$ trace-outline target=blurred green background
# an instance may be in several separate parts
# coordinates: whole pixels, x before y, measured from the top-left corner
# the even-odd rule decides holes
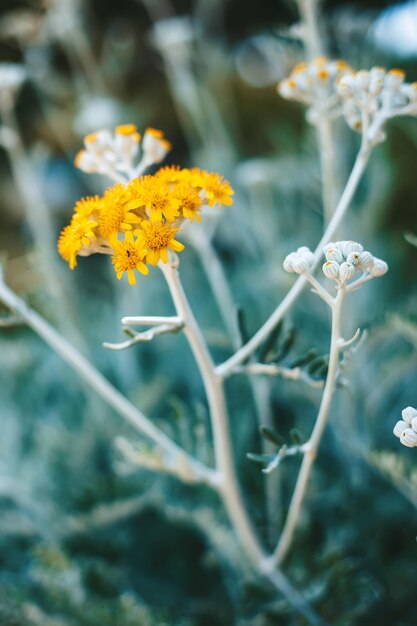
[[[205,462],[212,462],[207,409],[201,384],[182,336],[165,336],[120,354],[104,350],[102,341],[121,341],[121,315],[173,314],[162,276],[155,269],[134,288],[115,278],[107,257],[82,258],[73,273],[58,256],[54,246],[60,229],[69,221],[74,202],[81,196],[102,191],[106,181],[74,170],[73,159],[87,131],[126,122],[163,129],[174,148],[165,162],[217,170],[229,179],[236,192],[234,206],[223,209],[220,220],[191,227],[214,230],[213,245],[225,271],[236,306],[243,314],[248,335],[252,335],[286,293],[293,279],[281,270],[285,255],[300,245],[316,246],[322,227],[319,162],[315,132],[305,121],[303,107],[280,99],[274,87],[304,55],[296,24],[298,19],[295,3],[264,0],[197,0],[193,2],[161,0],[46,0],[42,2],[2,1],[0,11],[0,60],[24,63],[28,76],[16,102],[16,123],[22,139],[20,154],[12,156],[1,133],[0,249],[8,283],[89,357],[95,365],[158,425]],[[129,464],[114,447],[115,437],[123,436],[145,451],[147,444],[85,386],[81,380],[27,328],[0,328],[0,626],[286,626],[305,623],[276,591],[249,571],[217,498],[206,489],[188,486]],[[338,389],[286,573],[330,625],[411,626],[416,623],[417,452],[401,447],[391,431],[405,405],[417,405],[417,251],[403,235],[417,232],[417,121],[407,117],[390,123],[387,141],[377,148],[339,235],[343,239],[357,239],[389,264],[391,272],[350,297],[344,319],[345,337],[364,327],[368,336],[343,367],[349,386]],[[409,81],[417,80],[417,3],[323,2],[320,24],[327,50],[358,68],[376,65],[404,67]],[[265,476],[245,454],[263,449],[248,381],[236,376],[227,384],[236,461],[248,506],[266,545],[272,546],[285,516],[299,461],[293,458],[281,466],[273,481],[273,502],[267,507]],[[180,261],[184,285],[217,362],[231,355],[231,342],[205,275],[197,237],[189,233]],[[316,414],[321,391],[297,382],[269,379],[262,383],[264,412],[276,430],[286,438],[295,426],[307,439]],[[276,341],[282,363],[287,365],[311,347],[327,354],[330,322],[321,302],[307,291],[285,320]],[[335,125],[337,182],[342,189],[360,142],[341,120]]]

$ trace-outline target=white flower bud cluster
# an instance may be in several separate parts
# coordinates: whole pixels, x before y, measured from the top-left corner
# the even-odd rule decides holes
[[[85,149],[80,151],[75,158],[75,166],[87,173],[98,173],[104,175],[110,175],[118,172],[132,174],[134,170],[134,161],[139,152],[140,144],[142,140],[142,159],[141,163],[145,168],[161,162],[171,148],[170,144],[164,137],[163,132],[152,128],[147,129],[142,139],[135,125],[127,124],[128,125],[117,126],[113,132],[106,129],[89,134],[84,139]]]
[[[292,273],[302,274],[303,273],[310,270],[314,264],[315,260],[315,257],[308,247],[303,246],[298,248],[295,252],[288,254],[284,260],[283,265],[285,271]]]
[[[394,435],[400,439],[401,443],[407,447],[411,447],[412,448],[417,446],[417,409],[410,406],[402,410],[402,419],[397,422],[393,430]]]
[[[384,133],[378,128],[374,136],[372,132],[372,123],[376,117],[380,116],[381,121],[398,115],[417,115],[417,83],[405,83],[405,73],[400,69],[392,69],[388,71],[380,67],[374,67],[368,71],[362,70],[352,74],[342,76],[339,81],[337,90],[343,101],[343,115],[348,125],[354,130],[362,133],[363,114],[368,115],[369,139],[376,144],[384,139]]]
[[[338,242],[331,242],[325,246],[324,251],[326,261],[323,265],[322,270],[324,275],[329,279],[334,281],[340,285],[348,283],[359,273],[370,278],[382,276],[388,271],[388,265],[383,261],[373,256],[370,252],[365,250],[361,244],[354,241],[340,241]]]
[[[283,80],[278,84],[277,89],[281,96],[287,99],[297,100],[306,104],[318,107],[322,110],[327,110],[336,105],[340,100],[337,90],[337,85],[342,76],[352,74],[352,70],[348,64],[342,60],[329,60],[325,57],[318,57],[309,62],[300,63],[294,67],[289,77]]]

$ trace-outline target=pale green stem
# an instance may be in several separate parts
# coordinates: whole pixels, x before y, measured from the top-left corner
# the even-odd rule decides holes
[[[276,564],[281,564],[291,545],[310,477],[311,472],[328,418],[335,389],[338,369],[340,349],[340,325],[342,308],[345,294],[345,289],[341,286],[332,306],[332,326],[328,372],[324,390],[317,418],[311,435],[307,443],[301,467],[282,534],[272,557],[272,561]]]

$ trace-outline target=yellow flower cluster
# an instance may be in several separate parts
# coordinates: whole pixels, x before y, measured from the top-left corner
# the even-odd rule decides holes
[[[231,205],[233,192],[229,183],[217,173],[211,173],[197,168],[183,169],[177,166],[168,166],[160,169],[156,174],[138,177],[126,184],[118,183],[106,190],[102,197],[96,196],[84,198],[76,203],[71,222],[61,232],[58,243],[59,252],[73,270],[77,263],[77,256],[86,256],[98,252],[112,255],[112,261],[118,280],[127,272],[129,284],[135,284],[135,271],[148,274],[147,264],[155,265],[159,262],[168,263],[168,250],[179,252],[185,247],[175,237],[185,219],[200,221],[200,213],[204,206]]]

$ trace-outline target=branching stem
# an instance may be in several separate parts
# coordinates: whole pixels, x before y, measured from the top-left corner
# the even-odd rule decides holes
[[[273,563],[280,564],[285,557],[291,544],[308,484],[311,472],[317,452],[328,418],[336,383],[341,346],[340,345],[340,324],[341,314],[345,293],[344,286],[338,290],[332,309],[332,326],[328,373],[318,415],[311,435],[307,444],[307,451],[304,456],[284,528],[272,558]]]
[[[306,277],[301,275],[275,310],[253,337],[227,360],[217,367],[216,371],[219,376],[225,376],[238,365],[245,361],[252,354],[274,329],[294,303],[302,292],[307,283]],[[322,254],[322,249],[331,239],[345,215],[362,176],[369,159],[370,149],[364,147],[359,152],[356,159],[351,173],[337,207],[323,235],[314,252],[317,266]]]

